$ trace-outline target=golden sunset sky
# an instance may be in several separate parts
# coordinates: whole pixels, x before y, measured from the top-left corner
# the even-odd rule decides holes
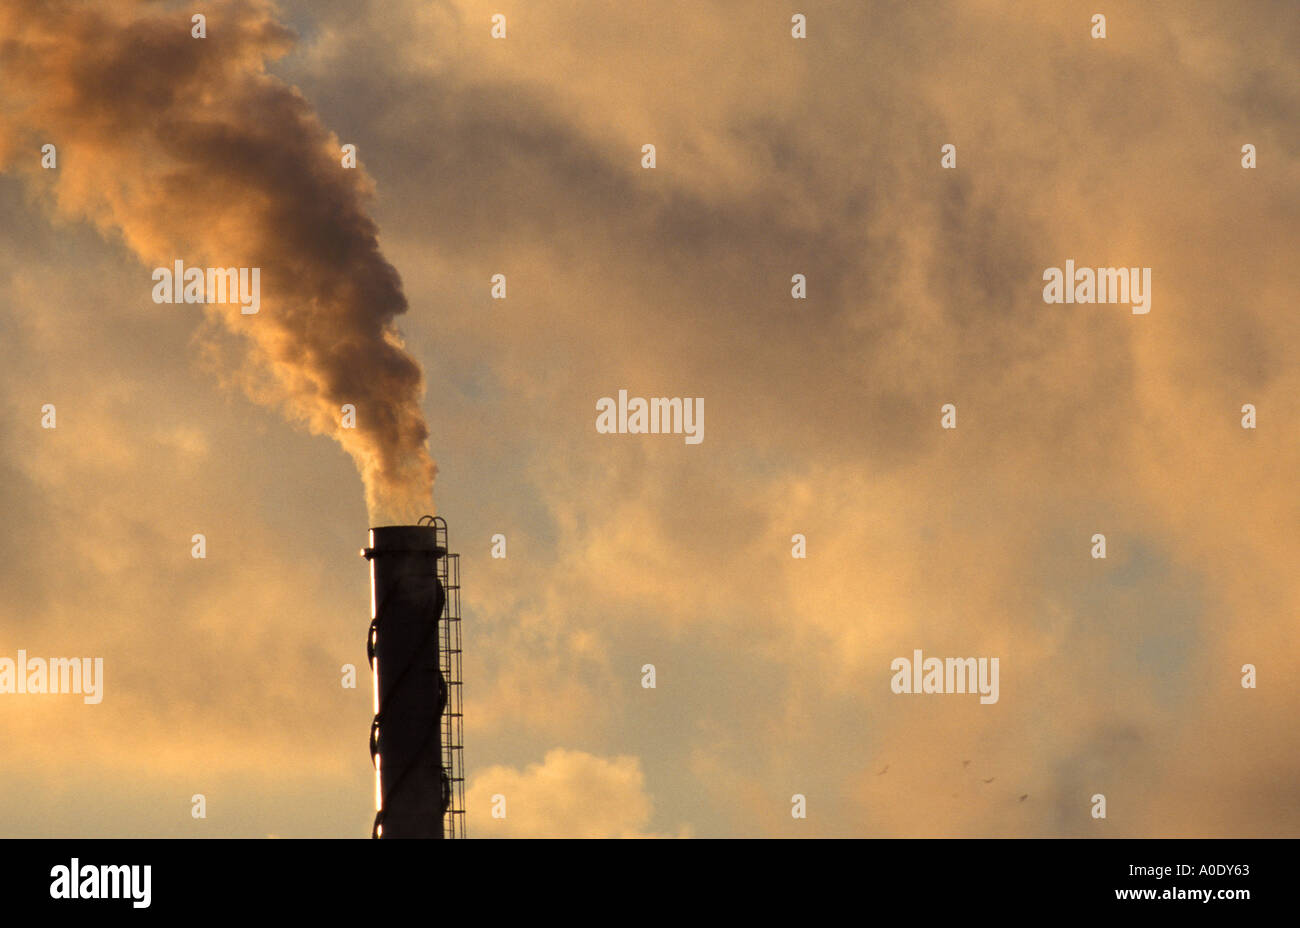
[[[1294,836],[1300,833],[1300,315],[1300,70],[1300,5],[1278,2],[925,0],[921,2],[322,0],[171,2],[0,1],[0,656],[103,657],[105,698],[0,694],[0,836],[368,836],[374,807],[369,732],[367,500],[357,465],[420,483],[420,409],[438,471],[433,498],[462,557],[468,823],[470,836]],[[264,267],[261,311],[153,303],[151,271],[174,262]],[[919,648],[928,656],[1000,658],[1000,697],[892,694],[890,662]],[[1151,307],[1044,304],[1042,273],[1065,263],[1152,268]],[[705,437],[597,434],[596,402],[618,394],[705,398]],[[389,314],[425,382],[392,351],[364,349]],[[364,433],[331,440],[330,415],[355,392]],[[191,13],[206,12],[208,39],[191,38]],[[358,170],[339,167],[344,143],[357,145]],[[791,299],[791,275],[807,275],[807,300]],[[957,405],[958,429],[939,427],[944,403]],[[58,169],[41,169],[44,143],[58,147]],[[807,15],[807,39],[790,37],[794,12]],[[1092,13],[1106,14],[1107,38],[1090,37]],[[207,535],[207,559],[191,558],[192,534]],[[495,273],[508,276],[506,300],[489,297]],[[791,795],[807,796],[807,819],[791,818]],[[507,16],[507,38],[491,38],[492,14]],[[489,556],[493,534],[507,536],[507,558]],[[807,559],[791,558],[793,534],[807,536]],[[507,818],[490,817],[492,795],[507,796]],[[56,405],[57,429],[41,428],[42,405]],[[1091,557],[1093,534],[1106,534],[1108,558]],[[1241,428],[1243,404],[1257,407],[1258,428]],[[1091,818],[1093,794],[1106,795],[1107,819]],[[389,402],[396,431],[372,426]]]

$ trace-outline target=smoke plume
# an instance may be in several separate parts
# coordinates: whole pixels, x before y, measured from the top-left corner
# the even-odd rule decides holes
[[[193,38],[190,9],[136,2],[86,4],[67,0],[0,0],[0,170],[21,170],[63,216],[91,222],[109,237],[117,237],[149,267],[261,267],[261,312],[243,316],[238,302],[206,304],[209,319],[244,338],[251,354],[243,368],[261,373],[257,387],[241,376],[254,400],[276,406],[314,433],[332,436],[353,457],[364,481],[372,524],[411,520],[432,508],[433,463],[420,402],[424,387],[420,366],[403,348],[393,321],[408,308],[399,276],[379,251],[376,225],[363,208],[373,186],[362,170],[342,167],[339,139],[325,127],[297,89],[265,72],[265,64],[286,54],[295,39],[262,0],[206,3],[206,38]],[[56,146],[57,168],[41,169],[41,148]],[[141,274],[140,299],[149,300],[153,282],[147,271]],[[355,406],[355,428],[343,428],[343,405]],[[163,305],[159,312],[197,311],[199,307]]]

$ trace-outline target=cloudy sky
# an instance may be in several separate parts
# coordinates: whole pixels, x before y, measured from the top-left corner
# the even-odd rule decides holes
[[[434,499],[462,556],[470,836],[1280,836],[1300,833],[1300,551],[1297,206],[1300,201],[1300,12],[1292,2],[1104,2],[1105,40],[1077,2],[581,2],[577,0],[212,0],[205,40],[190,38],[191,3],[0,0],[0,654],[104,658],[104,699],[0,694],[0,836],[367,836],[374,810],[364,646],[371,593],[359,551],[383,487],[427,489],[421,410],[437,472]],[[153,303],[151,269],[177,261],[265,267],[262,311]],[[595,401],[618,393],[705,398],[705,437],[597,434]],[[1000,658],[1000,697],[892,694],[890,662],[913,653]],[[1152,268],[1151,307],[1043,303],[1042,270],[1065,263]],[[344,435],[329,417],[354,394],[364,428]],[[338,166],[340,145],[357,145],[358,170]],[[791,38],[791,13],[807,14],[807,39]],[[340,686],[345,663],[363,670],[357,689]],[[791,275],[807,275],[807,299],[791,299]],[[958,407],[958,428],[939,427],[944,403]],[[506,300],[490,298],[492,275],[507,275]],[[957,169],[940,168],[942,145],[956,145]],[[507,558],[489,556],[494,533],[507,536]],[[490,36],[492,14],[507,16],[507,38]],[[190,557],[195,532],[208,537],[207,558]],[[507,796],[507,818],[490,817],[492,795]],[[58,168],[41,169],[45,143],[57,146]],[[1107,559],[1091,557],[1093,534],[1106,534]]]

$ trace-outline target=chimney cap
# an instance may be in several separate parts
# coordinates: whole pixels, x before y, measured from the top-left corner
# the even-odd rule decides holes
[[[447,555],[447,549],[437,543],[436,533],[433,525],[390,525],[370,528],[370,546],[361,550],[361,555],[367,559],[390,554],[425,554],[432,557],[441,557]]]

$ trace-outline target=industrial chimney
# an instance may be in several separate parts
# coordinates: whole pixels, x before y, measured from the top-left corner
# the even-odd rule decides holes
[[[376,813],[372,838],[440,838],[465,836],[462,707],[461,703],[459,570],[458,555],[448,552],[446,521],[426,515],[417,525],[375,527],[370,530],[370,545],[361,552],[371,565],[372,619],[366,647],[374,681],[375,713],[371,728],[370,749],[376,772]]]

